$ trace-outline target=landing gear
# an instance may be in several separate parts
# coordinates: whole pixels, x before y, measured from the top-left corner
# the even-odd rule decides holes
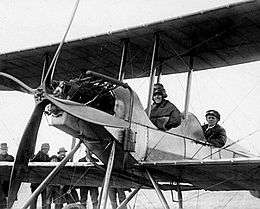
[[[160,189],[158,185],[155,181],[147,169],[146,172],[155,189],[158,196],[162,204],[165,209],[170,209],[170,208],[167,202],[166,201],[165,196],[164,198],[163,194]]]
[[[117,142],[113,141],[111,150],[107,166],[106,174],[105,176],[103,188],[102,187],[101,201],[99,202],[98,209],[106,209],[106,205],[107,201],[108,193],[110,178],[113,166],[114,159],[115,155],[115,149],[116,143]]]
[[[62,209],[85,209],[85,207],[83,205],[75,203],[71,204],[69,204],[63,207]]]
[[[178,181],[177,184],[177,189],[178,197],[179,209],[183,209],[183,205],[182,192]]]
[[[141,188],[143,186],[140,186],[137,188],[129,194],[129,196],[116,208],[119,209],[120,209],[126,206],[129,201],[134,197]]]
[[[55,176],[65,165],[79,148],[82,142],[83,141],[79,141],[78,143],[71,151],[60,163],[60,164],[55,167],[52,171],[39,186],[33,193],[27,201],[22,208],[23,209],[25,209],[29,207],[32,202],[42,191],[42,190],[46,188],[46,187],[49,183]]]

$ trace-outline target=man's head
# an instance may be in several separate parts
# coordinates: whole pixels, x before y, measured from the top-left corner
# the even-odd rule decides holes
[[[57,153],[59,158],[64,158],[66,155],[67,150],[63,147],[59,148],[59,149]]]
[[[58,156],[56,155],[52,155],[50,158],[50,162],[58,162]]]
[[[163,100],[163,99],[167,97],[166,91],[165,90],[162,84],[158,83],[156,84],[154,84],[153,96],[153,100],[156,104],[160,104]]]
[[[205,116],[207,121],[210,126],[216,125],[220,119],[220,114],[215,110],[209,110],[207,111]]]
[[[1,143],[0,146],[0,154],[4,154],[3,155],[7,154],[8,150],[7,143]]]
[[[45,153],[46,155],[49,151],[50,147],[49,143],[43,143],[41,146],[41,151]]]

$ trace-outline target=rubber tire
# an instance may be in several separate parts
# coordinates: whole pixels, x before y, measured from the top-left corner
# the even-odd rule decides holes
[[[83,205],[75,203],[71,203],[73,204],[69,204],[63,207],[62,209],[85,209],[85,207]]]

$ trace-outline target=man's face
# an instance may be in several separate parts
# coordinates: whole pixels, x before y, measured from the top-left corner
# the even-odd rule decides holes
[[[206,119],[209,125],[212,126],[216,125],[218,121],[218,120],[215,116],[211,115],[207,115],[209,116],[206,116]]]
[[[160,94],[157,93],[153,95],[153,100],[156,104],[160,104],[162,101],[163,100],[163,96]]]
[[[42,152],[46,154],[48,154],[49,150],[49,148],[42,148]]]
[[[8,150],[9,149],[0,149],[0,154],[4,155],[7,154]]]
[[[58,154],[59,158],[63,158],[62,159],[66,156],[66,152],[61,152]]]

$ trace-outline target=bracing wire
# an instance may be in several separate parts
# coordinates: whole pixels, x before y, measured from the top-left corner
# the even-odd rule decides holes
[[[211,185],[205,188],[202,189],[206,190],[210,190],[209,189],[222,184],[226,182],[235,178],[235,176],[233,176],[217,183]],[[199,194],[197,194],[187,199],[183,200],[183,202],[187,202],[190,201],[195,198],[198,198],[209,193],[209,191]]]
[[[207,157],[202,158],[203,160],[214,155],[215,154],[220,152],[220,151],[230,147],[238,143],[239,142],[240,142],[246,139],[248,140],[248,137],[251,136],[260,131],[260,129],[256,130],[239,139],[223,147],[218,149],[218,150],[214,152],[209,155],[205,156]]]
[[[239,102],[233,109],[226,117],[222,122],[222,124],[233,114],[244,101],[255,89],[259,84],[258,82],[252,87],[254,88],[251,88],[248,92]]]
[[[226,207],[234,198],[238,193],[237,191],[225,204],[222,209],[226,208]]]

